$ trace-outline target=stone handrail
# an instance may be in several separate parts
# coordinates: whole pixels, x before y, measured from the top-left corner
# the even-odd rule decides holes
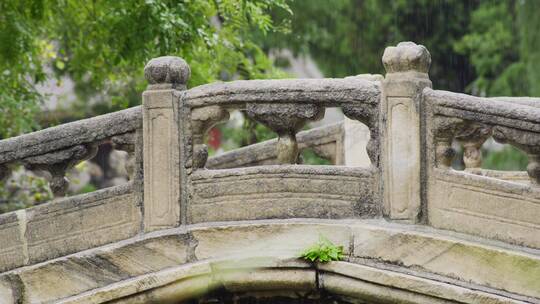
[[[495,98],[486,98],[457,93],[426,88],[423,92],[427,102],[434,105],[433,109],[435,114],[451,117],[462,118],[466,120],[471,120],[476,122],[485,123],[496,125],[502,125],[524,130],[536,131],[540,131],[540,110],[533,106],[534,98],[523,99],[499,97]]]
[[[342,107],[344,114],[354,119],[359,120],[366,124],[372,132],[372,142],[369,147],[371,161],[376,164],[376,142],[378,138],[378,106],[380,98],[380,83],[360,77],[350,77],[343,79],[296,79],[237,81],[205,85],[188,90],[181,96],[182,104],[192,109],[191,113],[194,148],[194,168],[205,167],[207,151],[202,144],[202,138],[207,130],[217,122],[228,119],[228,109],[240,109],[245,110],[249,116],[267,126],[278,134],[278,142],[276,147],[278,163],[296,163],[298,159],[298,147],[296,137],[296,133],[304,124],[308,120],[319,120],[324,114],[323,107],[338,106]]]
[[[537,215],[540,209],[540,162],[540,113],[538,98],[497,97],[493,98],[478,97],[439,90],[424,89],[423,96],[427,111],[426,158],[426,199],[428,203],[426,207],[427,221],[434,227],[481,235],[512,243],[536,248],[540,247],[538,236],[540,225]],[[528,157],[527,172],[486,170],[482,168],[482,146],[489,137],[500,143],[507,143],[525,152]],[[452,170],[451,165],[455,155],[452,144],[456,140],[463,148],[464,171]]]
[[[540,98],[536,97],[516,97],[501,96],[497,97],[489,97],[486,99],[493,100],[498,100],[511,103],[525,105],[535,107],[540,107]]]
[[[424,89],[424,95],[425,101],[432,106],[435,138],[437,149],[437,165],[448,167],[452,160],[454,154],[451,147],[451,141],[456,139],[464,145],[464,161],[467,169],[481,167],[481,153],[480,149],[485,140],[491,136],[500,143],[508,143],[524,151],[529,156],[529,163],[527,170],[533,185],[538,185],[540,181],[540,112],[538,99],[530,98],[509,98],[505,97],[489,98],[476,97],[468,95],[436,90]]]
[[[68,182],[65,176],[67,170],[78,163],[94,156],[97,151],[97,146],[109,139],[115,148],[130,153],[133,158],[136,138],[136,131],[142,127],[142,111],[140,106],[133,108],[65,124],[24,135],[0,141],[0,178],[5,178],[9,176],[10,166],[15,163],[21,163],[28,169],[35,171],[44,171],[49,173],[48,177],[52,191],[57,196],[63,196],[68,186]],[[133,159],[129,164],[133,167]],[[134,168],[130,168],[128,172],[132,172]]]
[[[326,106],[337,106],[350,103],[359,103],[378,104],[380,96],[380,90],[376,82],[354,77],[339,79],[288,79],[266,80],[242,80],[223,83],[217,83],[198,86],[187,91],[185,95],[186,104],[193,108],[214,105],[220,105],[226,107],[242,107],[249,103],[279,103],[312,104]]]
[[[204,85],[187,90],[185,85],[190,75],[190,68],[184,60],[176,57],[160,57],[150,61],[145,68],[145,75],[150,85],[143,95],[143,126],[145,142],[144,160],[145,210],[145,230],[150,231],[174,226],[178,223],[190,223],[207,219],[227,219],[226,212],[240,203],[242,194],[234,196],[228,188],[241,187],[252,184],[261,189],[267,189],[266,196],[244,210],[250,219],[261,218],[256,209],[272,205],[282,191],[290,192],[291,202],[295,207],[280,204],[267,215],[273,217],[315,217],[327,214],[354,215],[377,214],[371,204],[378,195],[378,191],[373,191],[378,174],[379,143],[379,108],[381,96],[381,84],[377,76],[362,76],[339,79],[298,79],[237,81]],[[344,176],[342,170],[319,169],[312,181],[304,171],[288,167],[287,173],[274,169],[258,171],[242,176],[222,178],[212,184],[211,192],[204,193],[212,178],[192,180],[195,172],[211,167],[207,164],[208,152],[204,140],[205,133],[214,125],[229,118],[229,111],[235,109],[244,110],[249,117],[265,125],[278,134],[278,138],[274,144],[275,164],[299,164],[299,147],[296,134],[307,122],[321,119],[324,114],[324,107],[339,106],[349,118],[363,122],[370,130],[370,139],[367,149],[374,169],[353,177]],[[331,204],[324,204],[316,195],[324,189],[318,186],[323,179],[329,185],[347,185],[359,182],[366,186],[351,189],[351,193],[346,195],[332,194],[333,204],[352,211],[347,213],[333,213]],[[306,211],[305,204],[308,199],[317,202],[321,207]],[[221,159],[241,156],[244,150],[225,155]],[[210,217],[208,210],[224,210],[216,217]],[[219,205],[212,207],[219,199],[219,193],[227,193]],[[260,152],[266,144],[248,148]],[[276,182],[277,176],[281,176],[289,183]],[[305,189],[299,187],[295,190],[294,185],[302,185]],[[179,189],[167,185],[180,185]],[[253,196],[255,191],[244,195]],[[361,199],[362,192],[368,194]],[[362,211],[365,203],[366,212]]]
[[[343,165],[343,122],[320,127],[300,132],[297,135],[299,150],[310,148],[319,156],[330,161],[335,165]],[[277,155],[276,151],[277,139],[270,140],[237,149],[215,156],[209,158],[206,165],[210,169],[220,169],[240,167],[268,164],[277,164]]]

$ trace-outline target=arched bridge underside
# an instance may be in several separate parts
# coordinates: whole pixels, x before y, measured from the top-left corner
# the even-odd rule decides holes
[[[250,222],[235,222],[188,226],[156,232],[5,273],[0,278],[0,296],[13,302],[102,303],[534,303],[539,296],[538,282],[540,261],[534,252],[510,250],[502,243],[489,241],[485,243],[473,242],[465,235],[438,231],[428,227],[411,230],[409,225],[388,223],[383,220],[273,220]],[[317,241],[320,235],[326,236],[335,244],[344,246],[346,257],[344,261],[325,264],[311,264],[297,258],[302,251]]]

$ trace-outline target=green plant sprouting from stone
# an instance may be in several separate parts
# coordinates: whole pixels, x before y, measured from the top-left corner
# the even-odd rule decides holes
[[[343,251],[343,246],[338,246],[333,243],[325,237],[321,235],[318,242],[310,247],[302,253],[300,257],[311,262],[315,262],[326,263],[332,261],[338,261],[342,260],[344,256]]]

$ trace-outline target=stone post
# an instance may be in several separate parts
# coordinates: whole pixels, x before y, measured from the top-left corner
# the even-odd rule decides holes
[[[190,76],[190,68],[182,58],[167,56],[151,59],[145,67],[145,76],[149,84],[143,95],[143,136],[144,148],[143,152],[144,180],[144,228],[145,232],[178,226],[181,222],[180,206],[181,196],[180,154],[179,133],[179,103],[181,91],[186,89],[186,84]]]
[[[401,42],[395,47],[389,47],[385,49],[382,60],[387,73],[383,82],[382,119],[383,138],[382,143],[383,197],[385,215],[391,219],[415,222],[419,219],[422,196],[421,195],[422,163],[421,159],[423,142],[422,131],[422,90],[426,87],[431,87],[428,72],[431,61],[430,54],[424,46],[409,42]]]

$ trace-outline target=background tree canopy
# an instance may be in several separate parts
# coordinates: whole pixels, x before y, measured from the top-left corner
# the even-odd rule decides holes
[[[70,111],[70,120],[120,109],[137,104],[145,84],[141,69],[149,58],[165,55],[181,56],[191,64],[193,74],[189,84],[193,86],[217,80],[264,78],[283,76],[266,55],[271,49],[284,48],[312,56],[327,77],[339,77],[362,73],[384,73],[380,61],[384,47],[407,39],[426,45],[433,57],[431,77],[436,88],[487,96],[500,95],[525,95],[540,96],[540,1],[532,0],[296,0],[122,0],[9,0],[0,2],[0,138],[30,131],[45,116],[40,114],[40,102],[45,98],[34,87],[50,78],[70,77],[75,83],[78,101]]]
[[[221,0],[211,1],[189,0],[185,1],[163,0],[9,0],[0,2],[0,137],[12,136],[36,127],[35,115],[39,112],[39,103],[46,97],[37,93],[35,85],[44,82],[49,77],[69,76],[75,82],[77,95],[81,101],[76,106],[76,117],[117,110],[140,102],[140,93],[145,85],[142,66],[151,58],[164,55],[175,55],[185,58],[192,66],[192,75],[189,85],[194,86],[219,79],[238,78],[260,78],[275,76],[277,72],[262,51],[251,39],[254,33],[264,34],[282,28],[275,24],[267,13],[271,10],[287,15],[291,13],[284,0]],[[107,100],[96,108],[90,109],[85,102],[89,97],[103,98]]]
[[[540,96],[540,4],[537,0],[364,0],[297,0],[290,3],[293,14],[290,34],[276,33],[260,39],[266,49],[277,47],[293,49],[296,53],[310,54],[328,77],[340,77],[362,73],[384,73],[380,58],[385,47],[407,40],[423,44],[429,49],[433,59],[430,75],[436,88],[482,95]],[[274,16],[277,20],[291,18],[276,10]]]

